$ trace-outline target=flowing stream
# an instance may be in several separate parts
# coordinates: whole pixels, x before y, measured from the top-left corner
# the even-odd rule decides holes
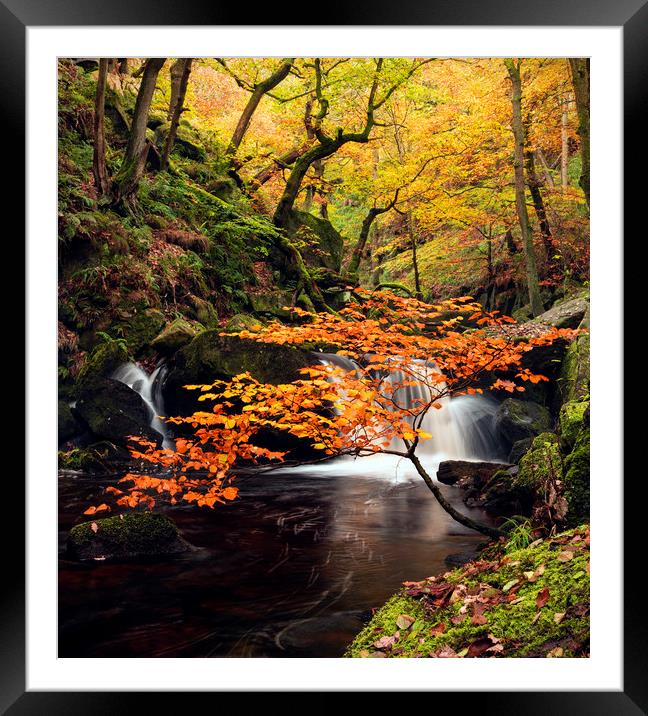
[[[76,563],[64,559],[64,539],[87,505],[100,498],[102,488],[115,480],[104,475],[60,475],[59,482],[60,565],[59,572],[59,657],[339,657],[369,617],[406,580],[414,580],[447,570],[447,555],[473,556],[485,538],[453,521],[439,506],[421,479],[410,470],[407,461],[394,456],[378,455],[366,458],[333,460],[318,465],[237,476],[240,499],[212,510],[183,506],[165,508],[187,539],[200,549],[179,557],[112,564],[108,562]],[[421,427],[434,435],[420,455],[433,475],[442,459],[490,460],[501,457],[493,428],[494,403],[480,396],[444,399],[443,409],[432,411]],[[116,377],[136,389],[151,408],[152,416],[163,414],[159,396],[161,367],[149,377],[135,365],[123,366]],[[489,519],[481,510],[465,508],[457,489],[441,486],[449,501],[474,518],[489,524]],[[325,355],[320,358],[353,370],[346,359]],[[165,425],[151,422],[161,433]]]

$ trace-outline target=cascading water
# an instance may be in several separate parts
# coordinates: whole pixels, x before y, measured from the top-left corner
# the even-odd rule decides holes
[[[119,367],[112,375],[114,379],[125,384],[138,393],[149,410],[150,416],[150,426],[163,436],[163,447],[171,449],[174,447],[174,441],[170,438],[166,424],[158,417],[165,414],[162,392],[162,384],[168,369],[164,363],[159,364],[149,376],[137,363],[127,363]]]
[[[434,469],[434,474],[442,460],[495,461],[505,458],[495,425],[495,415],[498,405],[494,399],[477,394],[454,397],[446,396],[439,399],[441,409],[429,409],[418,426],[433,437],[422,441],[418,453],[424,462]],[[385,378],[393,387],[392,398],[401,408],[429,404],[432,390],[442,391],[445,387],[443,383],[431,389],[424,375],[435,368],[418,361],[406,372],[394,371]],[[414,474],[408,462],[395,456],[378,454],[367,458],[353,459],[358,471],[369,473],[387,472],[391,474]],[[318,356],[323,364],[338,367],[350,372],[358,370],[357,364],[346,356],[323,353]],[[406,385],[412,382],[412,375],[421,376],[421,382],[414,385]],[[395,441],[393,447],[400,450],[403,446]]]

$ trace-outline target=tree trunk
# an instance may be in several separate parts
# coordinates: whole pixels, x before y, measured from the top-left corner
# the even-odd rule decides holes
[[[567,187],[568,183],[568,156],[569,152],[568,137],[568,115],[567,111],[568,101],[563,98],[563,107],[561,117],[561,186],[563,189]]]
[[[95,185],[100,196],[106,195],[110,189],[110,180],[107,173],[105,153],[105,128],[104,126],[106,83],[108,68],[108,59],[103,58],[99,60],[99,70],[95,100],[94,123],[93,170]]]
[[[255,85],[249,100],[239,119],[227,149],[226,154],[231,157],[235,156],[251,121],[252,117],[264,95],[275,87],[286,78],[290,71],[294,62],[295,58],[286,58],[274,73],[272,73],[267,79],[260,82]]]
[[[415,296],[418,300],[422,300],[422,295],[418,262],[416,237],[414,227],[414,221],[411,209],[408,213],[408,230],[412,252],[412,261],[414,276],[415,292]]]
[[[386,209],[381,207],[373,207],[364,218],[362,223],[361,230],[346,271],[346,275],[352,281],[357,280],[357,275],[359,270],[360,264],[369,236],[371,227],[377,216],[386,211]]]
[[[588,206],[590,201],[590,58],[569,58],[572,80],[579,123],[578,130],[582,163],[581,174],[579,183],[585,195]]]
[[[541,149],[537,147],[536,154],[538,159],[542,167],[545,181],[548,186],[552,188],[555,186],[554,181],[551,175],[547,161]]]
[[[444,496],[438,484],[434,482],[421,463],[419,459],[415,454],[411,454],[409,457],[415,468],[437,500],[442,508],[454,519],[461,524],[471,529],[495,539],[498,539],[506,534],[503,531],[474,521],[470,518],[456,510]]]
[[[514,156],[515,188],[516,207],[521,231],[526,263],[526,275],[531,309],[534,316],[540,315],[544,309],[539,290],[538,275],[532,234],[526,204],[526,189],[524,173],[524,148],[525,142],[522,118],[522,90],[519,64],[515,64],[514,60],[506,58],[504,62],[507,68],[512,86],[511,98],[512,106],[512,126],[515,147]]]
[[[169,72],[171,87],[169,106],[167,113],[167,120],[172,121],[179,96],[181,91],[181,87],[187,60],[186,58],[177,58],[175,62],[172,65]]]
[[[184,102],[190,74],[192,62],[191,57],[176,61],[182,63],[180,80],[171,116],[171,122],[165,142],[161,159],[161,170],[167,170],[169,163],[169,157],[174,145],[182,112],[184,111]]]
[[[525,163],[527,182],[538,221],[548,261],[551,262],[554,254],[553,239],[541,191],[540,190],[541,183],[538,179],[535,169],[534,152],[528,148],[525,151]]]
[[[119,73],[125,75],[125,74],[129,74],[129,59],[127,58],[119,58]]]
[[[146,62],[142,79],[136,100],[130,134],[125,156],[120,169],[113,182],[115,205],[127,205],[132,203],[136,194],[144,170],[148,148],[146,132],[149,111],[158,75],[164,63],[166,58],[148,58]]]

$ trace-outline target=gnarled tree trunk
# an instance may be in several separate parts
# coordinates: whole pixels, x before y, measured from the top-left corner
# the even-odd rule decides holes
[[[146,60],[142,79],[136,101],[129,139],[125,156],[120,169],[113,181],[113,201],[116,206],[128,206],[132,204],[144,171],[148,146],[146,135],[147,124],[150,107],[158,75],[164,63],[166,58],[150,58]]]
[[[93,174],[95,183],[98,193],[102,196],[106,195],[110,189],[110,180],[107,171],[105,153],[105,106],[106,84],[109,61],[106,57],[99,60],[99,69],[95,99],[94,120]]]
[[[569,58],[569,62],[579,123],[578,130],[582,163],[581,174],[579,183],[585,195],[588,205],[590,201],[590,101],[590,58]]]
[[[167,170],[169,163],[169,158],[174,145],[182,112],[184,111],[184,104],[192,63],[192,58],[184,58],[174,63],[174,67],[179,63],[181,63],[180,67],[181,73],[175,97],[175,104],[170,108],[171,116],[171,122],[164,146],[161,159],[161,170]]]
[[[531,309],[534,316],[540,315],[544,309],[539,290],[538,274],[532,235],[526,203],[526,187],[524,173],[524,150],[525,142],[521,103],[522,99],[522,91],[519,59],[517,65],[514,60],[506,58],[504,62],[507,68],[512,87],[511,97],[512,107],[512,127],[514,138],[514,162],[516,207],[522,236],[526,265],[527,282]]]

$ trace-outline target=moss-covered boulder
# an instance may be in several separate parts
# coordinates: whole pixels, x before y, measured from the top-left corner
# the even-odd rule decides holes
[[[255,313],[273,317],[285,318],[291,315],[290,309],[293,293],[292,291],[277,289],[276,290],[266,291],[249,295],[250,307]]]
[[[532,443],[532,438],[528,437],[517,441],[512,445],[508,458],[509,463],[514,464],[518,464],[520,460],[530,448]]]
[[[553,326],[557,328],[575,328],[579,326],[589,307],[589,298],[583,296],[556,303],[552,308],[533,319],[535,323],[540,323]]]
[[[183,539],[174,523],[165,516],[150,512],[133,512],[87,522],[77,525],[70,530],[67,540],[66,551],[69,558],[77,560],[130,559],[134,557],[171,555],[184,553],[192,549],[191,545]]]
[[[136,356],[141,354],[145,348],[148,348],[152,342],[165,326],[166,320],[164,315],[160,310],[153,308],[147,308],[143,310],[133,311],[132,315],[125,321],[119,324],[129,351]]]
[[[190,300],[192,311],[191,311],[193,318],[203,326],[208,329],[219,327],[219,315],[215,306],[208,301],[197,296],[191,296],[189,300]]]
[[[108,441],[102,441],[83,447],[74,448],[64,451],[58,451],[58,467],[62,470],[102,472],[112,472],[121,467],[125,467],[131,460],[128,450],[122,446],[118,446]]]
[[[100,345],[92,351],[79,373],[77,382],[80,390],[89,386],[96,381],[104,378],[108,378],[118,367],[129,361],[129,355],[127,347],[123,341],[110,341]]]
[[[511,446],[518,441],[526,438],[533,437],[551,428],[551,417],[549,411],[543,406],[537,403],[512,398],[508,398],[501,403],[495,417],[496,428],[503,440]]]
[[[57,417],[58,427],[58,443],[61,444],[80,433],[83,429],[76,419],[68,403],[63,400],[58,400],[58,413]]]
[[[120,445],[128,445],[128,436],[139,435],[155,442],[160,445],[162,441],[162,435],[150,427],[151,416],[148,408],[138,393],[123,383],[110,379],[99,379],[81,389],[75,409],[94,435]]]
[[[225,332],[232,333],[239,332],[244,330],[253,331],[258,331],[265,325],[257,318],[251,315],[243,313],[239,313],[231,317],[228,321],[225,328]]]
[[[567,453],[571,450],[575,443],[579,433],[586,423],[586,416],[589,406],[589,401],[569,401],[561,406],[559,417],[559,426],[561,445],[562,450]]]
[[[208,330],[199,334],[190,343],[175,354],[163,387],[165,405],[169,415],[188,415],[196,410],[205,408],[205,403],[198,402],[195,391],[188,391],[182,387],[188,384],[209,383],[217,379],[227,380],[240,373],[248,371],[255,379],[274,384],[291,382],[301,377],[299,369],[313,364],[315,358],[308,352],[289,346],[260,343],[235,336],[220,336],[221,330]]]
[[[404,588],[380,608],[348,648],[345,656],[357,658],[402,658],[431,657],[435,658],[512,657],[587,657],[589,653],[589,533],[587,525],[553,537],[520,545],[512,540],[493,554],[455,570],[417,582],[406,582]]]
[[[298,243],[305,262],[309,266],[326,268],[334,272],[339,272],[341,267],[344,239],[329,221],[306,212],[293,210],[291,214],[286,228],[292,239]]]
[[[569,345],[562,362],[558,381],[563,402],[576,401],[582,401],[588,399],[590,390],[590,334],[581,334]]]
[[[567,520],[570,525],[589,519],[590,507],[590,432],[588,426],[584,426],[579,432],[572,450],[564,461],[563,482],[564,486],[563,492],[568,504]]]
[[[560,454],[558,437],[554,433],[544,432],[534,438],[530,448],[520,460],[518,473],[510,480],[513,487],[527,488],[532,491],[540,491],[548,479],[560,481],[562,477],[562,459]]]
[[[166,355],[173,353],[189,343],[199,333],[199,328],[194,324],[182,318],[179,318],[167,324],[159,334],[151,341],[151,346],[159,353]]]

